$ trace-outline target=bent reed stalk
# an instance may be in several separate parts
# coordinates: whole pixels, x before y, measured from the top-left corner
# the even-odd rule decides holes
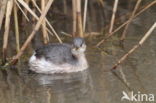
[[[121,60],[120,58],[117,63],[112,67],[112,69],[116,69],[122,62],[123,64],[124,59],[125,61],[127,57],[131,54],[138,48],[143,45],[143,44],[152,33],[153,31],[156,27],[156,21],[147,32],[146,34],[145,32],[145,34],[142,38],[137,45],[133,46],[133,48],[128,51],[122,58],[121,56]]]
[[[28,22],[30,21],[28,17],[25,13],[24,11],[16,0],[14,0],[14,1],[18,7],[21,11],[25,18]]]
[[[102,39],[101,41],[96,44],[96,48],[97,47],[99,46],[109,38],[112,36],[118,31],[122,28],[131,21],[130,20],[130,19],[128,20],[116,28],[111,34],[108,33],[105,35],[109,34],[109,35],[105,37],[107,38]],[[136,18],[138,16],[149,8],[155,4],[156,4],[156,0],[154,0],[154,1],[150,3],[137,13],[132,17],[134,18],[130,18],[132,19]]]
[[[138,0],[135,6],[131,16],[130,15],[129,21],[126,25],[123,32],[121,37],[120,40],[123,41],[125,39],[128,28],[133,19],[134,16],[136,12],[139,7],[142,0]]]
[[[15,55],[11,61],[11,64],[16,64],[17,62],[17,61],[23,53],[31,41],[35,35],[36,31],[38,31],[38,29],[39,29],[41,25],[43,20],[44,20],[45,17],[53,2],[53,0],[49,0],[47,4],[40,17],[35,27],[32,32],[27,39],[20,50],[17,54],[16,57]]]
[[[19,4],[20,2],[22,6],[23,5],[30,13],[36,20],[39,20],[39,18],[30,8],[24,1],[20,0],[18,0],[19,2]],[[49,23],[47,19],[46,20],[46,21],[48,25],[56,37],[61,44],[62,42],[62,41],[56,32],[51,24]],[[51,33],[49,29],[48,31],[48,27],[47,30],[50,34]],[[53,35],[52,33],[51,35]]]
[[[41,16],[46,5],[48,0],[39,0],[41,1],[31,0],[2,0],[3,4],[1,7],[0,12],[0,30],[3,23],[2,21],[5,20],[3,29],[4,27],[3,42],[3,46],[2,50],[3,54],[3,61],[6,61],[7,49],[8,45],[9,33],[11,18],[11,14],[13,10],[14,16],[13,14],[14,18],[13,17],[15,27],[14,29],[15,33],[16,45],[17,55],[13,58],[13,62],[14,61],[18,60],[25,50],[35,34],[34,33],[39,29],[40,25],[41,24],[37,24],[30,35],[28,37],[25,42],[21,47],[21,50],[20,47],[20,36],[20,30],[21,30],[19,25],[21,23],[19,15],[22,15],[22,22],[26,23],[31,21],[40,22],[40,17],[37,15]],[[92,37],[90,36],[92,33],[96,35],[97,34],[93,32],[95,31],[90,31],[93,26],[87,25],[85,24],[93,24],[94,26],[93,22],[90,23],[89,19],[90,20],[97,21],[95,20],[96,14],[94,18],[95,11],[91,12],[88,10],[94,10],[93,6],[92,1],[84,0],[72,0],[72,27],[72,37],[78,37],[76,36],[85,37]],[[102,44],[102,43],[113,35],[122,28],[125,27],[125,29],[123,33],[123,38],[125,38],[126,31],[133,19],[139,15],[152,6],[156,3],[156,0],[153,1],[143,8],[138,12],[137,11],[142,0],[139,0],[134,3],[135,6],[128,20],[116,28],[115,29],[116,18],[118,14],[117,13],[117,9],[121,9],[118,6],[118,2],[121,2],[118,0],[114,0],[112,14],[110,15],[111,19],[108,24],[108,33],[106,33],[106,37],[101,40],[96,46],[98,46]],[[62,41],[59,36],[56,32],[53,26],[45,16],[42,21],[41,26],[42,33],[43,35],[42,39],[45,44],[49,42],[49,34],[52,35],[56,36],[57,40],[61,43],[62,43]],[[68,13],[67,15],[69,9],[68,5],[71,4],[66,0],[63,3],[64,10],[62,10],[64,14],[68,16]],[[69,34],[67,31],[63,32],[61,33],[65,35],[71,37],[70,32]],[[101,1],[97,2],[100,3],[104,6],[104,1],[99,0]],[[90,16],[94,16],[93,17],[89,17],[90,13],[94,14]],[[14,2],[11,4],[8,3],[12,1]],[[34,18],[30,18],[31,15]],[[87,31],[89,31],[90,32],[88,34]],[[82,12],[81,8],[82,9],[84,10]],[[84,4],[83,6],[82,8],[82,4]],[[111,11],[112,7],[110,7]],[[86,33],[84,36],[85,31]],[[131,13],[126,13],[129,14]],[[122,36],[121,39],[122,41]]]

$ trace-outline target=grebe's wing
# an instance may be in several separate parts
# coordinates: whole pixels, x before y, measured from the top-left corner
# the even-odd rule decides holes
[[[35,53],[36,52],[35,56],[38,58],[42,58],[43,57],[47,60],[56,64],[61,64],[66,62],[73,61],[73,59],[74,59],[72,54],[71,51],[71,45],[67,44],[62,44],[54,43],[56,44],[51,44],[41,47],[37,49],[36,49]]]

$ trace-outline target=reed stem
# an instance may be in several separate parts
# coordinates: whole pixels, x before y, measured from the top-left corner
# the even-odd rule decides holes
[[[112,68],[112,69],[116,69],[118,66],[119,65],[131,54],[139,47],[143,45],[143,44],[151,34],[156,27],[156,21],[147,32],[142,38],[137,45],[133,46],[134,47],[127,52],[129,53],[127,53],[122,57],[118,60],[118,61]]]
[[[22,5],[30,12],[30,14],[34,16],[35,18],[35,19],[39,20],[39,18],[30,8],[24,1],[20,0],[18,0],[21,4]],[[62,42],[62,41],[56,32],[53,27],[48,21],[47,19],[46,21],[47,23],[50,28],[53,32],[56,37],[61,44]]]
[[[14,1],[23,14],[27,21],[30,21],[28,17],[20,6],[17,1],[18,0],[14,0]]]
[[[33,5],[37,8],[37,9],[41,14],[41,10],[36,3],[35,0],[32,0]],[[47,32],[51,35],[53,36],[53,33],[46,27]],[[48,25],[51,25],[47,19],[48,18],[45,18]],[[37,18],[36,18],[37,20],[39,19]],[[48,37],[48,39],[49,39],[49,38]]]
[[[72,0],[72,7],[73,11],[72,9],[73,15],[73,37],[77,36],[76,35],[77,22],[76,21],[76,11],[77,5],[76,4],[76,0]]]
[[[112,36],[123,27],[128,23],[129,23],[129,20],[128,20],[122,24],[117,28],[109,35],[105,38],[101,40],[101,41],[96,44],[96,47],[100,46],[102,43]],[[155,4],[156,4],[156,0],[150,3],[144,8],[137,13],[135,15],[132,19],[136,18],[138,16],[146,10]],[[106,33],[106,35],[107,35],[107,34]]]
[[[87,10],[88,0],[85,0],[84,10],[83,23],[83,33],[85,33],[86,23]]]
[[[26,23],[26,18],[22,17],[22,24],[25,25]],[[23,11],[25,15],[28,15],[27,9],[25,8],[23,8]],[[28,5],[29,5],[30,0],[22,0]]]
[[[0,15],[0,30],[3,22],[3,20],[5,13],[6,9],[8,0],[2,0],[1,2],[2,6],[1,4]]]
[[[65,14],[67,14],[67,0],[63,0],[64,13]]]
[[[133,19],[133,17],[134,17],[137,10],[142,0],[137,0],[137,2],[131,16],[130,15],[129,21],[126,25],[123,32],[121,37],[120,40],[123,41],[125,39],[128,28]]]
[[[15,26],[15,30],[16,44],[16,48],[17,54],[19,52],[20,48],[19,35],[19,28],[18,24],[19,26],[18,19],[17,10],[17,6],[15,5],[15,1],[14,3],[14,20]]]
[[[32,32],[29,36],[25,42],[22,46],[22,47],[18,53],[16,53],[18,54],[14,56],[11,62],[11,64],[13,64],[17,63],[17,61],[23,53],[31,41],[35,35],[36,31],[38,31],[38,29],[39,29],[41,25],[43,20],[45,17],[53,2],[53,0],[49,0],[46,6],[39,19],[35,27]]]
[[[47,44],[49,40],[47,39],[49,38],[48,35],[46,28],[46,21],[47,20],[43,19],[42,26],[42,30],[44,42],[44,44]],[[41,0],[41,10],[43,11],[45,7],[46,3],[46,0]]]
[[[3,40],[3,44],[2,57],[2,62],[5,63],[6,61],[6,57],[7,53],[5,52],[7,52],[8,40],[10,25],[10,17],[12,12],[13,4],[13,0],[9,0],[7,3],[6,17],[5,22],[5,28]]]
[[[77,6],[76,16],[77,18],[77,32],[78,36],[83,37],[84,37],[83,32],[82,22],[81,9],[81,0],[76,0]]]
[[[117,9],[118,4],[118,0],[115,0],[114,3],[112,16],[109,30],[109,36],[111,34],[114,26],[115,16]]]

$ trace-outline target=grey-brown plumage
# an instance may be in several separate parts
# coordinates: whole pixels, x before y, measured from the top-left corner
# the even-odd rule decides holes
[[[85,43],[84,39],[80,38],[75,38],[72,43],[73,44],[69,44],[63,43],[61,44],[57,43],[49,44],[41,47],[37,49],[36,48],[35,55],[37,58],[41,58],[43,57],[47,60],[52,62],[56,64],[68,63],[72,64],[76,62],[77,60],[75,55],[71,53],[72,48],[79,48],[83,45],[81,44],[85,44]]]
[[[31,57],[29,60],[29,62],[30,70],[34,71],[37,73],[43,73],[47,74],[58,73],[66,73],[82,71],[88,68],[88,64],[85,55],[86,45],[84,39],[80,38],[74,38],[72,44],[67,44],[65,43],[61,44],[57,43],[53,43],[48,45],[43,46],[35,50],[35,52]]]

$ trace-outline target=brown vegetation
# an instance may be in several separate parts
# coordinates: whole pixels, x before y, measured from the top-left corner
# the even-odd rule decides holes
[[[14,19],[13,18],[14,22],[15,27],[14,27],[16,42],[16,47],[17,53],[12,59],[12,60],[8,62],[11,63],[15,64],[20,57],[28,46],[38,30],[39,30],[40,26],[41,26],[43,41],[46,45],[49,41],[49,36],[54,35],[61,44],[63,42],[55,30],[53,26],[47,18],[46,15],[47,13],[53,5],[52,5],[54,0],[0,0],[1,4],[0,9],[0,29],[1,31],[2,27],[4,28],[3,39],[3,49],[2,47],[3,58],[2,56],[3,63],[6,63],[9,33],[11,22],[11,18],[13,15]],[[156,0],[154,0],[150,3],[149,4],[142,7],[141,5],[142,1],[143,0],[139,0],[135,1],[135,5],[133,10],[132,13],[128,13],[124,15],[125,17],[129,16],[128,20],[124,22],[124,23],[117,27],[115,27],[115,23],[121,18],[117,18],[117,13],[119,5],[120,0],[114,0],[114,4],[112,3],[113,7],[111,8],[112,12],[111,14],[112,14],[109,20],[109,24],[104,27],[109,27],[108,33],[106,32],[101,41],[98,42],[96,46],[100,46],[103,42],[109,38],[122,28],[125,27],[120,39],[123,40],[125,39],[127,32],[127,30],[130,24],[133,20],[135,18],[149,8],[155,4],[156,4]],[[71,28],[72,33],[71,35],[67,33],[63,32],[62,33],[71,37],[77,37],[77,36],[81,37],[85,37],[90,33],[86,33],[86,28],[88,16],[89,9],[88,6],[91,1],[92,3],[92,0],[71,0],[72,8],[71,12],[72,11],[70,15],[72,15],[72,30]],[[18,12],[21,12],[23,21],[21,22],[29,22],[33,19],[37,22],[33,28],[32,32],[29,35],[23,45],[21,45],[20,40],[20,27],[21,29],[19,22],[20,17]],[[120,59],[116,65],[113,67],[115,68],[126,59],[128,55],[132,53],[137,48],[141,45],[143,44],[143,43],[154,29],[155,28],[155,24],[154,24],[145,35],[138,45],[134,46],[124,57]],[[67,0],[63,0],[64,13],[67,13],[67,9],[69,1]],[[94,0],[98,3],[97,4],[104,8],[105,4],[103,0]],[[92,14],[90,15],[92,16],[96,13],[91,5],[90,10]],[[29,17],[30,14],[33,18],[31,19]],[[98,18],[95,16],[94,21]],[[40,16],[37,16],[39,12]],[[91,26],[89,23],[88,21],[88,25]],[[57,1],[55,0],[55,2],[59,2]],[[105,21],[100,21],[103,22]]]

